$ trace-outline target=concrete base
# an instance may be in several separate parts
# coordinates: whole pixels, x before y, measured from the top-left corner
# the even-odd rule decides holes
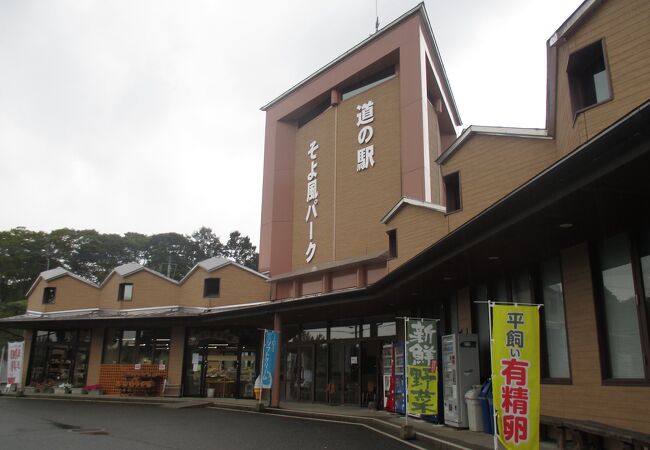
[[[264,404],[262,403],[255,403],[255,405],[254,410],[257,412],[265,412],[266,410],[266,408]]]
[[[402,425],[400,431],[400,438],[404,440],[411,440],[415,439],[416,435],[414,428],[412,425]]]

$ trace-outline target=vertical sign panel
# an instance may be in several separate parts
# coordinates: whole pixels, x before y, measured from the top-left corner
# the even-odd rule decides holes
[[[437,356],[437,321],[430,319],[411,319],[407,319],[406,352],[407,380],[407,398],[409,414],[417,416],[424,415],[438,415],[438,379]]]
[[[10,342],[8,345],[8,356],[7,379],[7,384],[20,384],[22,379],[22,371],[24,348],[24,342]]]
[[[498,438],[507,449],[539,449],[540,381],[540,371],[539,312],[537,305],[491,305],[493,318],[492,367],[493,395],[499,433]]]
[[[272,381],[274,376],[275,366],[279,337],[279,332],[271,330],[265,330],[264,337],[264,343],[262,367],[262,389],[270,389],[272,386]]]

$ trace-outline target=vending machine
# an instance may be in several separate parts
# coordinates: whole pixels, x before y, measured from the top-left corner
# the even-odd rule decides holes
[[[382,349],[383,377],[383,381],[384,401],[383,405],[385,410],[390,412],[403,414],[405,411],[405,387],[404,344],[399,342],[395,343],[385,344]]]
[[[405,414],[406,410],[406,400],[405,367],[405,353],[404,342],[397,342],[393,344],[394,350],[394,374],[395,384],[394,382],[395,390],[395,413]]]
[[[478,343],[477,334],[450,334],[442,337],[442,355],[444,420],[446,425],[461,428],[468,428],[468,422],[467,410],[464,398],[465,393],[480,383],[479,366]]]
[[[382,362],[383,394],[383,406],[386,411],[394,412],[394,373],[393,350],[393,343],[383,345],[382,350]]]

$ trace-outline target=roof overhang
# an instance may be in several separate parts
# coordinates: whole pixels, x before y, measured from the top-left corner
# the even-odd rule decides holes
[[[402,197],[381,220],[381,223],[386,224],[400,211],[402,207],[406,205],[410,205],[422,208],[441,213],[446,214],[446,207],[441,205],[436,204],[419,200],[406,197]]]

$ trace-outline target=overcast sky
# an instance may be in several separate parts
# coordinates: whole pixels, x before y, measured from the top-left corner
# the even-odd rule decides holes
[[[0,0],[0,231],[18,226],[47,231],[63,227],[120,233],[135,231],[147,234],[172,231],[188,234],[202,226],[209,226],[223,239],[235,228],[259,242],[264,132],[264,114],[259,108],[374,32],[375,0],[265,1],[228,2],[218,1],[46,1]],[[425,4],[464,125],[545,126],[546,40],[579,5],[580,0],[428,0]],[[416,5],[417,1],[378,0],[379,17],[382,27]]]

